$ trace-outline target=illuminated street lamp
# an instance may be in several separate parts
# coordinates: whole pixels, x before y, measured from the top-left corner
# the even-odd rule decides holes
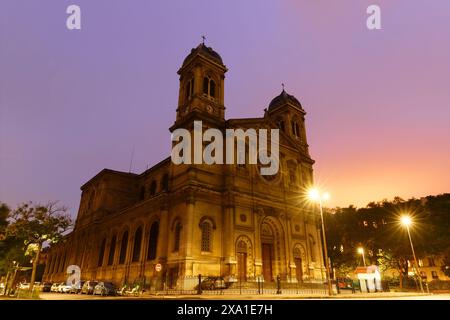
[[[412,219],[407,215],[403,215],[400,220],[402,225],[403,225],[406,227],[410,243],[412,252],[413,254],[415,265],[416,270],[419,276],[419,282],[422,293],[424,293],[424,289],[423,289],[421,273],[419,267],[415,253],[412,241],[409,227],[412,223]]]
[[[357,252],[362,255],[363,263],[364,267],[366,267],[365,256],[364,252],[364,248],[360,247],[357,249]]]
[[[330,265],[329,267],[327,248],[325,230],[324,226],[323,211],[323,207],[322,205],[323,201],[327,201],[330,197],[329,193],[325,192],[326,193],[320,193],[319,190],[315,189],[311,189],[308,193],[308,198],[313,201],[319,203],[320,212],[321,218],[322,233],[323,241],[323,245],[325,258],[325,262],[327,277],[328,288],[328,292],[330,296],[333,295],[332,290],[331,280],[330,273]]]

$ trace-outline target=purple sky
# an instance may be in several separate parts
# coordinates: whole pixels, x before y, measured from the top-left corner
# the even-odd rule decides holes
[[[280,93],[283,81],[287,90],[301,101],[307,113],[307,131],[311,155],[316,161],[315,178],[319,185],[332,194],[330,205],[365,205],[370,201],[384,198],[422,196],[450,191],[450,2],[446,0],[420,1],[407,0],[281,1],[167,1],[57,0],[35,1],[1,0],[0,10],[0,200],[14,206],[23,201],[40,201],[59,200],[75,213],[78,209],[80,193],[79,187],[103,168],[128,171],[131,153],[134,147],[133,172],[139,173],[170,154],[170,135],[168,128],[174,121],[178,95],[178,77],[176,73],[184,58],[201,40],[202,33],[208,37],[206,43],[220,53],[228,68],[225,97],[227,118],[261,116],[271,99]],[[82,9],[82,31],[66,30],[66,6],[77,3]],[[379,4],[382,10],[382,30],[370,31],[366,28],[366,9],[369,4]]]

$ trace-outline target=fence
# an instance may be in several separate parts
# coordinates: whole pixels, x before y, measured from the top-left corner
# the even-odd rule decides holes
[[[299,295],[313,295],[322,296],[328,294],[328,288],[326,283],[302,282],[303,283],[283,281],[279,278],[272,282],[265,282],[258,279],[254,281],[239,281],[227,282],[221,277],[205,277],[199,276],[187,276],[178,278],[176,285],[171,289],[165,282],[160,286],[153,286],[145,288],[145,293],[149,294],[164,295],[196,295],[200,294],[217,295],[274,295],[278,294]]]

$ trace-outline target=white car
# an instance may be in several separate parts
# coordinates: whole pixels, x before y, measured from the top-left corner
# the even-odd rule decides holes
[[[60,285],[62,284],[60,283],[53,283],[50,290],[52,292],[59,292],[58,290]]]
[[[58,287],[58,292],[63,293],[69,293],[72,288],[72,286],[70,286],[65,283],[61,283]]]

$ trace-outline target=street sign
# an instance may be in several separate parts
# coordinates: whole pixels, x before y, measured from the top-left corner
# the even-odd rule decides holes
[[[161,263],[160,265],[159,263],[155,265],[155,270],[158,272],[160,272],[162,268]]]

